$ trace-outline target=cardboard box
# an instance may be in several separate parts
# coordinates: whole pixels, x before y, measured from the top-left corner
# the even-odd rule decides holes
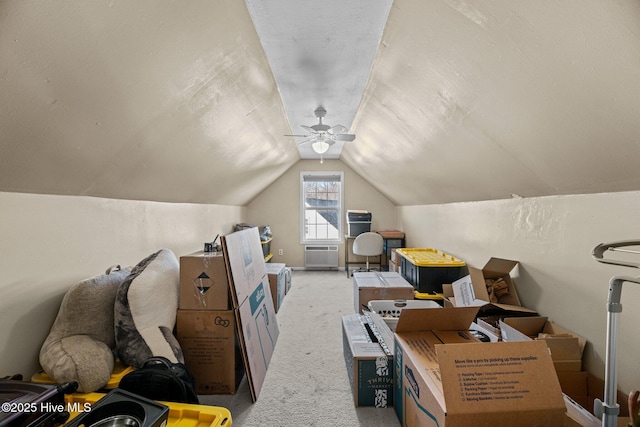
[[[393,261],[389,261],[388,264],[388,268],[390,272],[393,272],[400,273],[400,266]]]
[[[286,283],[285,281],[286,267],[284,263],[268,263],[265,264],[268,276],[269,284],[275,310],[276,314],[279,310],[286,294]]]
[[[469,274],[457,280],[450,286],[442,286],[445,293],[445,302],[447,306],[461,307],[468,306],[479,306],[479,317],[495,315],[511,315],[515,316],[526,315],[536,315],[536,311],[522,306],[510,274],[518,264],[518,262],[499,258],[491,258],[481,270],[468,266]],[[497,302],[493,302],[487,288],[487,281],[496,281],[501,279],[506,286],[500,294]]]
[[[582,355],[586,343],[586,339],[548,320],[547,317],[536,316],[532,317],[504,318],[500,322],[500,328],[503,341],[510,341],[543,340],[547,345],[550,350],[556,371],[580,371],[582,368]]]
[[[236,331],[236,314],[234,310],[219,311],[211,310],[177,310],[176,334],[185,358],[185,365],[194,377],[196,386],[196,392],[203,395],[216,394],[235,394],[238,386],[244,375],[244,367]]]
[[[353,272],[354,294],[354,308],[356,313],[361,313],[368,308],[368,302],[372,300],[392,300],[397,299],[414,300],[414,289],[412,285],[403,278],[399,273],[393,272]]]
[[[588,372],[584,371],[556,371],[562,390],[565,394],[573,399],[581,399],[582,396],[588,396]]]
[[[481,317],[480,316],[476,318],[476,323],[484,330],[486,330],[497,337],[499,342],[502,339],[499,327],[499,320],[504,317],[497,316]]]
[[[179,309],[202,310],[206,309],[217,310],[227,310],[232,308],[230,297],[229,279],[224,256],[222,252],[204,252],[200,251],[180,257],[180,284]]]
[[[394,375],[394,406],[403,427],[432,426],[448,427],[469,426],[479,427],[504,425],[524,427],[529,426],[564,426],[566,407],[546,344],[537,341],[480,343],[467,331],[478,311],[477,307],[459,308],[444,308],[440,310],[422,309],[403,310],[395,332]]]
[[[473,322],[469,330],[479,339],[484,342],[497,342],[501,340],[499,334],[495,334],[493,330],[486,328],[478,322],[478,319],[476,319],[476,322]]]
[[[397,265],[399,268],[400,264],[400,257],[397,252],[397,249],[399,248],[392,248],[391,250],[390,257],[390,261]]]
[[[567,410],[565,422],[565,427],[601,427],[603,423],[575,401],[565,394],[564,399],[566,404]]]
[[[343,351],[349,380],[352,388],[355,407],[367,406],[382,407],[392,406],[393,400],[393,335],[389,329],[384,329],[380,324],[376,325],[375,320],[370,316],[375,316],[380,319],[376,314],[368,313],[342,316]]]
[[[595,399],[599,399],[602,401],[604,398],[604,389],[605,384],[603,380],[587,372],[587,391],[586,395],[582,396],[571,397],[583,408],[591,413],[593,413]],[[619,422],[624,417],[628,423],[629,412],[628,409],[628,395],[617,389],[617,394],[616,399],[620,409],[620,413],[618,417]]]

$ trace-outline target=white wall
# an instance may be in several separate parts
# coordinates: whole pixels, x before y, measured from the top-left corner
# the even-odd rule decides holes
[[[300,171],[344,171],[344,181],[345,209],[362,209],[372,212],[372,219],[371,230],[378,230],[390,229],[396,227],[397,217],[396,208],[391,202],[340,160],[325,160],[322,164],[316,160],[301,160],[255,198],[248,206],[248,213],[249,222],[255,225],[270,225],[274,237],[270,247],[274,255],[273,262],[281,262],[293,267],[304,267],[304,247],[300,242]],[[339,249],[339,260],[340,266],[344,266],[344,244],[340,244]],[[278,256],[278,249],[283,249],[284,255]]]
[[[0,377],[20,373],[28,378],[39,369],[38,353],[56,315],[63,296],[67,289],[80,280],[103,273],[110,265],[119,264],[125,266],[134,265],[148,255],[162,248],[170,248],[178,257],[202,249],[204,241],[212,241],[216,234],[230,233],[235,223],[245,221],[246,208],[231,206],[159,203],[82,197],[52,196],[0,192],[0,295]]]
[[[470,265],[481,268],[491,256],[521,261],[515,283],[522,303],[563,326],[585,337],[589,341],[585,356],[585,369],[604,379],[604,366],[606,334],[606,305],[609,279],[614,275],[639,276],[640,270],[601,264],[591,257],[591,251],[598,244],[623,240],[640,239],[640,192],[518,199],[425,206],[406,206],[398,208],[399,227],[407,233],[407,246],[436,248],[463,259]],[[621,390],[627,393],[640,387],[640,338],[637,327],[640,323],[640,285],[625,283],[622,292],[623,311],[619,316],[618,347],[618,383]],[[640,254],[633,260],[640,262]]]
[[[302,250],[299,240],[299,172],[303,170],[345,170],[347,209],[371,209],[374,214],[373,229],[398,228],[407,232],[407,246],[437,248],[461,258],[471,265],[481,268],[491,256],[520,260],[516,281],[519,297],[524,304],[588,339],[584,367],[602,378],[606,329],[606,299],[609,279],[615,275],[639,275],[639,270],[600,264],[591,257],[591,251],[598,243],[640,238],[640,192],[552,197],[449,204],[445,205],[394,207],[372,187],[339,161],[307,162],[302,161],[273,184],[246,207],[160,203],[80,197],[50,196],[0,192],[0,348],[0,376],[20,373],[29,376],[38,369],[37,354],[56,314],[64,292],[77,281],[101,273],[112,264],[133,265],[157,249],[167,247],[178,256],[201,249],[203,241],[231,231],[234,224],[242,221],[271,225],[274,235],[274,249],[285,248],[285,256],[273,260],[295,266],[303,266]],[[640,387],[640,372],[637,368],[640,343],[635,327],[640,323],[640,286],[628,283],[623,286],[618,342],[619,388],[625,392]]]

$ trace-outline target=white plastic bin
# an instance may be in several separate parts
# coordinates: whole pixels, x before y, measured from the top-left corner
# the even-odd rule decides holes
[[[371,300],[368,304],[369,310],[380,315],[393,332],[395,329],[402,310],[404,308],[442,308],[437,302],[429,300],[404,300],[398,299],[396,300]]]

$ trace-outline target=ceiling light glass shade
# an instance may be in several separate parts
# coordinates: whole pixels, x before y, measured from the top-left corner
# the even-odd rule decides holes
[[[325,140],[321,139],[318,140],[312,144],[312,147],[315,152],[319,154],[323,154],[326,153],[330,146]]]

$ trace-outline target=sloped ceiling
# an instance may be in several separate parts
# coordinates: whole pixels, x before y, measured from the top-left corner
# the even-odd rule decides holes
[[[57,0],[52,1],[0,0],[0,191],[79,195],[160,201],[244,205],[302,158],[317,158],[298,146],[299,138],[286,137],[317,121],[312,111],[321,103],[327,110],[326,124],[343,124],[358,137],[333,153],[399,206],[562,194],[640,190],[640,19],[640,4],[635,0],[512,1],[400,0],[386,2],[282,0],[266,2],[229,0],[180,2],[164,0],[111,1]]]
[[[640,1],[480,1],[446,0],[440,1],[396,0],[393,5],[365,94],[352,128],[358,135],[358,143],[344,147],[343,159],[397,204],[405,205],[508,198],[513,194],[521,197],[640,189],[640,170],[637,165],[640,146]]]
[[[11,191],[79,195],[159,201],[244,205],[300,159],[294,142],[281,136],[291,132],[277,87],[244,2],[235,0],[217,1],[95,1],[73,0],[35,1],[1,0],[0,11],[0,191]]]

